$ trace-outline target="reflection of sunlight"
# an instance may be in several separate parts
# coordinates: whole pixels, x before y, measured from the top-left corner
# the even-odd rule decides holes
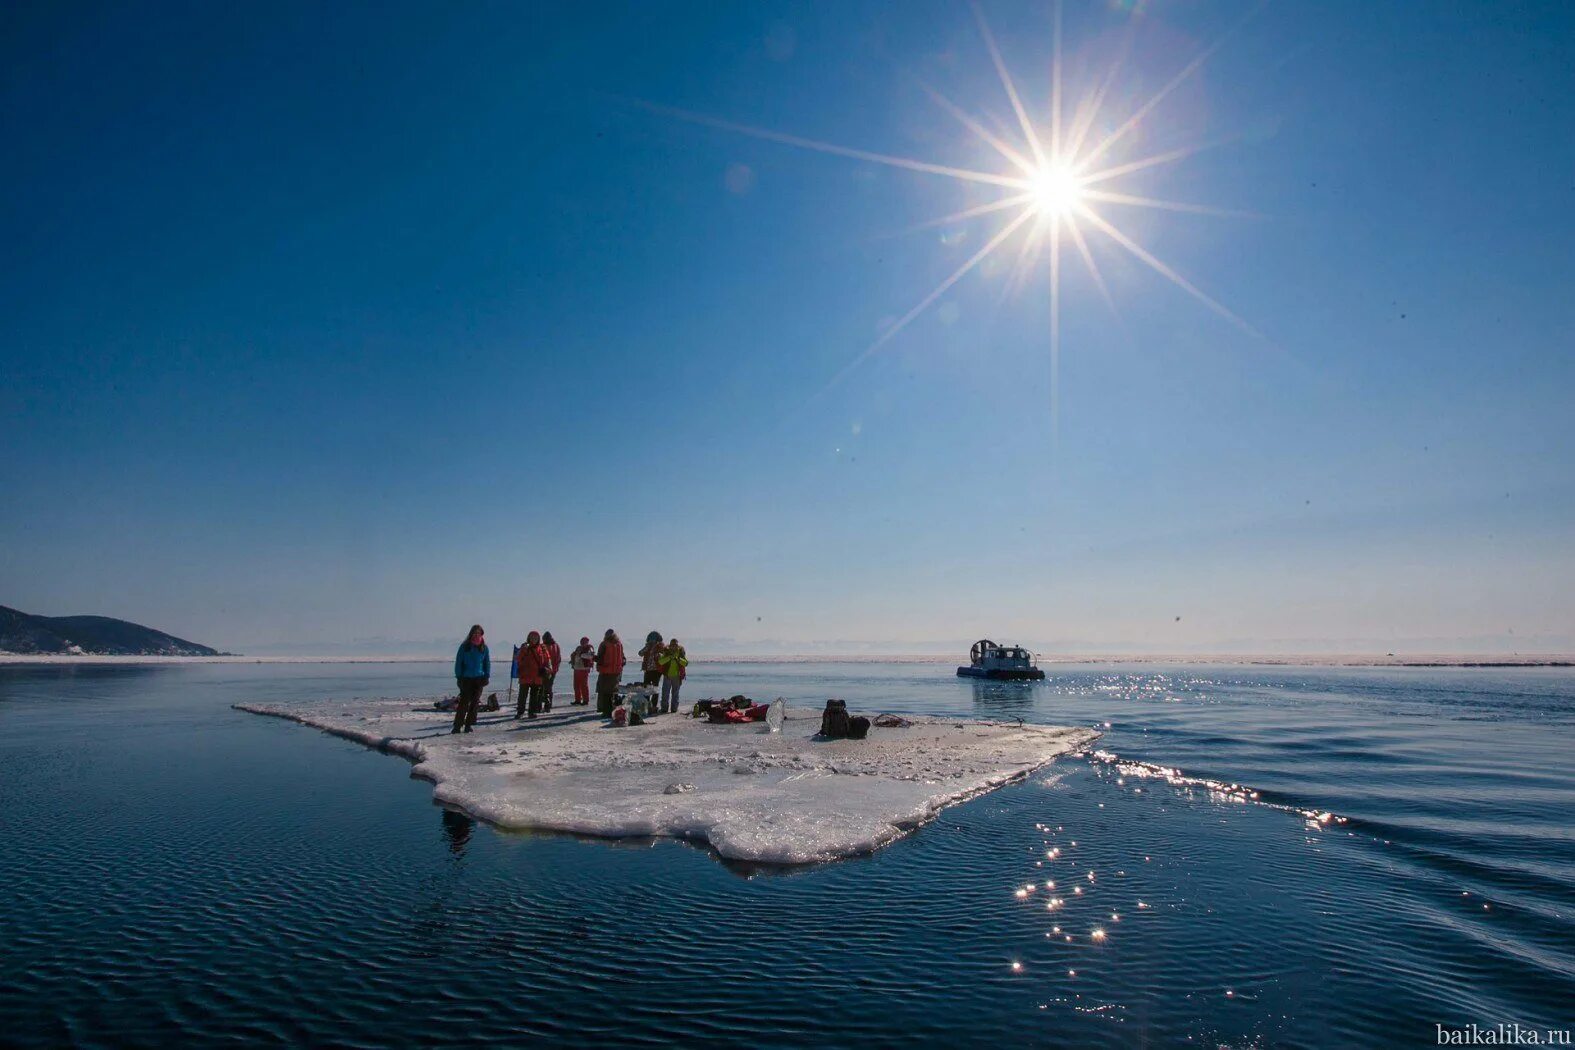
[[[995,234],[842,369],[828,387],[897,335],[989,256],[1019,234],[1022,240],[1009,283],[1021,284],[1045,247],[1049,256],[1050,344],[1052,367],[1058,354],[1063,246],[1070,243],[1103,299],[1114,309],[1115,304],[1089,245],[1095,238],[1123,250],[1216,313],[1253,335],[1253,329],[1096,210],[1098,205],[1205,214],[1238,214],[1209,206],[1120,191],[1116,182],[1124,176],[1173,164],[1209,146],[1193,144],[1113,163],[1108,154],[1140,128],[1177,87],[1199,70],[1229,36],[1229,32],[1182,67],[1158,91],[1124,115],[1103,113],[1123,70],[1132,34],[1097,86],[1086,92],[1063,91],[1060,3],[1054,13],[1048,128],[1041,127],[1023,99],[979,6],[974,7],[981,38],[1017,121],[1017,133],[996,122],[995,131],[928,84],[919,85],[935,104],[1001,158],[1003,171],[980,171],[838,145],[646,103],[646,108],[680,119],[788,145],[1004,190],[998,197],[909,228],[948,227],[1005,213]],[[1115,127],[1095,142],[1094,128]],[[1062,94],[1074,95],[1069,106]]]

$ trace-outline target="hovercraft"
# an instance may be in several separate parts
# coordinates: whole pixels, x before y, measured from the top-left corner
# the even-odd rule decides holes
[[[1003,646],[986,639],[975,642],[970,651],[971,662],[969,666],[958,666],[957,676],[998,680],[1044,680],[1045,672],[1034,666],[1033,656],[1026,650],[1017,646]]]

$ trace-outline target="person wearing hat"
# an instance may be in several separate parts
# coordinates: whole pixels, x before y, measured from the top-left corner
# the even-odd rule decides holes
[[[543,709],[545,701],[545,687],[550,659],[541,639],[540,633],[533,630],[528,635],[524,644],[520,646],[517,657],[518,676],[521,688],[517,703],[516,719],[526,717],[535,718]]]
[[[657,686],[661,682],[662,672],[658,661],[663,648],[663,638],[660,632],[654,630],[648,633],[645,646],[637,652],[642,659],[643,685],[649,687]]]
[[[588,636],[582,636],[576,649],[572,651],[570,658],[571,669],[573,674],[573,705],[588,705],[590,698],[589,674],[595,663],[595,650],[590,644]]]
[[[614,707],[623,668],[626,662],[623,646],[615,631],[609,627],[596,653],[596,666],[598,673],[596,688],[598,711],[603,717],[611,717]]]

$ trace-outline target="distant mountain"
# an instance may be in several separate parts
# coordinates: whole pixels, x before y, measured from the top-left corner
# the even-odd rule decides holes
[[[178,638],[158,630],[118,619],[99,616],[44,617],[28,614],[0,605],[0,652],[19,654],[53,654],[222,656],[216,649]]]

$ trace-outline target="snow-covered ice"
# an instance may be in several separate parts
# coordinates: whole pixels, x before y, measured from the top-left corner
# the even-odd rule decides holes
[[[680,714],[662,715],[639,727],[611,728],[590,709],[564,705],[533,720],[516,721],[503,712],[484,714],[473,734],[450,735],[451,715],[433,710],[431,702],[405,698],[286,704],[236,704],[243,711],[282,717],[406,757],[415,764],[411,775],[433,781],[435,799],[504,828],[549,830],[600,836],[669,836],[706,842],[723,858],[780,865],[823,861],[872,851],[932,818],[944,807],[1025,775],[1060,755],[1086,747],[1099,735],[1090,729],[915,717],[907,727],[872,728],[866,740],[817,740],[820,712],[789,703],[782,732],[768,733],[764,724],[715,725]]]

